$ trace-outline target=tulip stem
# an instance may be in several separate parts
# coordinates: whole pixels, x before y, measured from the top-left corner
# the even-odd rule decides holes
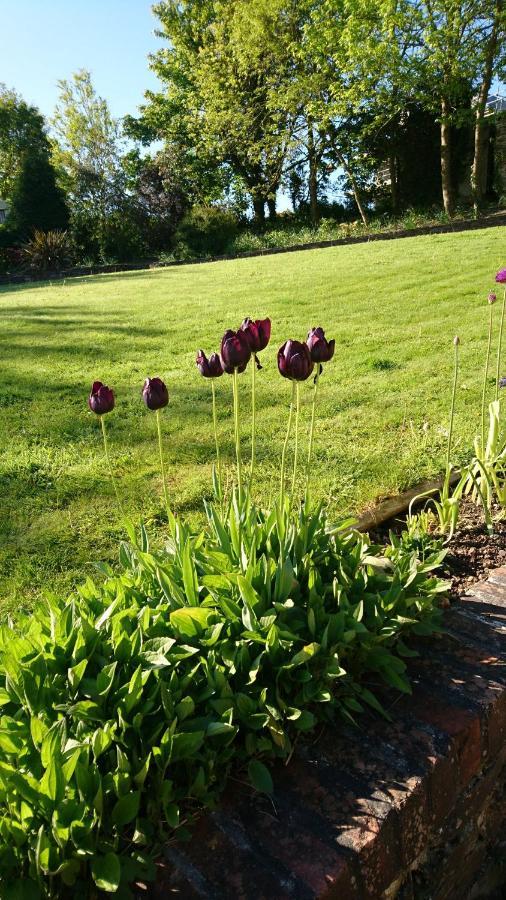
[[[235,427],[236,457],[237,461],[238,488],[239,498],[240,502],[242,499],[242,467],[240,441],[239,408],[238,371],[234,367],[233,378],[234,415]]]
[[[123,518],[126,518],[120,497],[116,479],[113,470],[109,453],[108,442],[104,415],[99,415],[101,424],[105,454],[106,459],[109,470],[111,480],[120,512]]]
[[[482,396],[482,451],[483,455],[485,451],[485,428],[486,406],[487,385],[491,348],[493,324],[493,306],[490,304],[489,326],[487,352],[486,357]]]
[[[292,380],[292,391],[287,430],[284,442],[282,454],[281,465],[280,488],[280,507],[282,512],[284,508],[285,486],[285,471],[286,453],[291,430],[292,419],[296,398],[296,384],[295,380]]]
[[[256,370],[255,359],[251,365],[252,377],[252,396],[251,400],[252,406],[252,423],[251,446],[251,460],[250,481],[250,485],[252,484],[255,461],[255,445],[256,423],[256,398],[255,394],[256,380]]]
[[[495,397],[497,401],[499,393],[500,371],[502,347],[502,341],[506,307],[506,287],[504,288],[503,300],[500,324],[499,335],[497,358],[496,384]]]
[[[298,441],[299,423],[300,401],[299,383],[295,381],[296,389],[295,431],[294,459],[291,494],[291,501],[292,503],[295,491],[296,479],[298,460]]]
[[[221,505],[223,496],[222,489],[222,481],[221,458],[219,446],[217,424],[216,400],[216,396],[214,378],[211,379],[212,397],[212,403],[213,423],[217,460],[219,500]]]
[[[168,523],[170,524],[172,518],[169,504],[166,479],[165,470],[162,436],[161,421],[160,409],[156,409],[156,417],[158,437],[159,450],[161,470],[162,477],[163,491]]]
[[[320,376],[320,365],[318,362],[317,367],[317,372],[314,381],[314,386],[312,406],[308,453],[306,477],[306,507],[309,507],[309,492],[310,484],[311,464],[313,447],[315,423],[316,402]]]
[[[455,343],[455,359],[454,374],[452,396],[450,411],[450,416],[447,451],[447,463],[446,468],[448,474],[450,470],[450,460],[452,440],[453,433],[454,415],[455,407],[458,376],[459,352],[458,343]]]

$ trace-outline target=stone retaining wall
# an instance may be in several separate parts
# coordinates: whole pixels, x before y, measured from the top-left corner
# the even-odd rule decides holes
[[[57,272],[38,274],[29,273],[0,276],[0,285],[17,284],[57,280],[101,274],[106,274],[171,267],[271,255],[346,245],[413,237],[431,234],[441,234],[473,230],[506,225],[506,213],[500,213],[475,220],[455,220],[446,225],[427,226],[416,228],[329,240],[293,245],[288,247],[268,248],[227,255],[163,262],[148,260],[132,263],[128,263],[75,267]]]

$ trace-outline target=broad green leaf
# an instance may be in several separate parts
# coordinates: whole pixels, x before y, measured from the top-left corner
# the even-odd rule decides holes
[[[265,765],[258,760],[251,760],[248,766],[248,773],[250,781],[255,790],[268,794],[272,794],[274,789],[271,774]]]
[[[110,852],[102,856],[96,856],[92,861],[91,868],[93,879],[99,889],[112,893],[117,891],[120,883],[121,873],[120,861],[118,857],[115,853]]]

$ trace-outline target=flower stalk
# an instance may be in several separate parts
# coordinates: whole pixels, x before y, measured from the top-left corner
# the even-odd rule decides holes
[[[485,432],[486,410],[486,404],[487,384],[492,341],[493,319],[493,313],[492,304],[490,304],[489,315],[489,325],[487,351],[486,356],[482,395],[482,417],[481,421],[482,431],[482,452],[485,453]]]
[[[299,383],[295,382],[296,389],[295,394],[296,401],[295,414],[295,436],[294,455],[293,474],[292,479],[291,500],[293,503],[293,498],[295,493],[296,479],[298,460],[298,445],[299,423],[300,401]]]
[[[312,405],[311,419],[309,439],[308,455],[306,473],[306,506],[309,505],[310,479],[311,473],[311,466],[313,446],[315,425],[316,404],[319,384],[321,366],[318,365],[316,375],[314,381],[314,385]]]
[[[286,455],[291,429],[294,408],[296,401],[296,382],[292,380],[292,391],[288,421],[287,429],[282,452],[280,483],[280,507],[282,511],[284,509],[285,493],[285,477]]]
[[[256,428],[256,365],[254,362],[251,367],[252,376],[251,389],[252,422],[251,423],[251,457],[250,480],[250,484],[252,484],[255,464],[255,450]]]
[[[242,466],[240,442],[240,427],[239,404],[238,375],[238,368],[234,366],[233,375],[233,397],[234,413],[235,435],[237,469],[238,485],[239,501],[242,501]]]
[[[453,385],[450,412],[450,417],[448,438],[447,455],[446,468],[448,473],[450,470],[450,461],[453,431],[456,396],[458,378],[459,356],[459,345],[460,341],[457,335],[454,339],[455,356]]]
[[[162,435],[160,409],[156,409],[156,418],[158,438],[159,451],[161,470],[163,490],[164,499],[168,522],[170,523],[172,517],[169,503],[167,485],[165,470]]]
[[[497,357],[496,378],[495,401],[498,399],[500,382],[500,373],[502,349],[502,342],[506,308],[506,286],[504,287],[503,300],[501,314],[499,333]]]
[[[213,423],[215,442],[217,461],[218,484],[219,500],[222,504],[223,495],[222,480],[221,457],[219,446],[217,423],[216,398],[215,386],[214,379],[211,380],[212,396],[212,407]]]
[[[122,517],[126,518],[120,497],[118,488],[111,461],[109,451],[107,433],[105,423],[105,418],[104,414],[100,414],[99,417],[101,425],[102,431],[105,455],[107,464],[117,503]]]

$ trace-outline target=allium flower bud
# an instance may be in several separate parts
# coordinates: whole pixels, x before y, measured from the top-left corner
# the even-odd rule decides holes
[[[307,336],[307,344],[310,351],[313,362],[322,363],[330,361],[334,355],[335,347],[335,340],[327,341],[324,331],[321,327],[311,329]]]
[[[298,381],[304,381],[309,377],[313,370],[314,364],[307,344],[294,340],[289,340],[278,350],[278,368],[281,375],[286,378]]]
[[[499,381],[499,387],[502,388],[506,388],[506,377],[501,377]]]
[[[213,378],[221,376],[223,374],[223,370],[220,358],[217,353],[212,353],[209,358],[209,360],[203,350],[199,350],[196,359],[196,364],[202,376],[208,378]]]
[[[105,414],[113,410],[115,403],[114,394],[112,390],[101,382],[99,381],[95,381],[92,386],[88,401],[89,409],[98,415]]]
[[[246,336],[251,351],[254,355],[266,348],[269,342],[271,333],[271,320],[267,318],[263,320],[252,320],[246,317],[241,326],[241,330]]]
[[[503,268],[498,271],[495,277],[496,284],[497,283],[506,284],[506,268]]]
[[[455,346],[459,346],[460,344],[460,339],[458,335],[456,335],[453,340],[454,347]]]
[[[236,368],[240,372],[244,371],[251,357],[251,350],[246,336],[244,332],[240,330],[236,332],[227,329],[222,339],[221,346],[221,363],[224,370],[227,374],[232,374]]]
[[[142,391],[142,395],[145,405],[151,410],[158,410],[167,406],[169,400],[167,387],[161,378],[146,378]]]
[[[489,304],[493,304],[496,302],[497,298],[496,294],[494,292],[490,292],[488,295],[488,302]]]

